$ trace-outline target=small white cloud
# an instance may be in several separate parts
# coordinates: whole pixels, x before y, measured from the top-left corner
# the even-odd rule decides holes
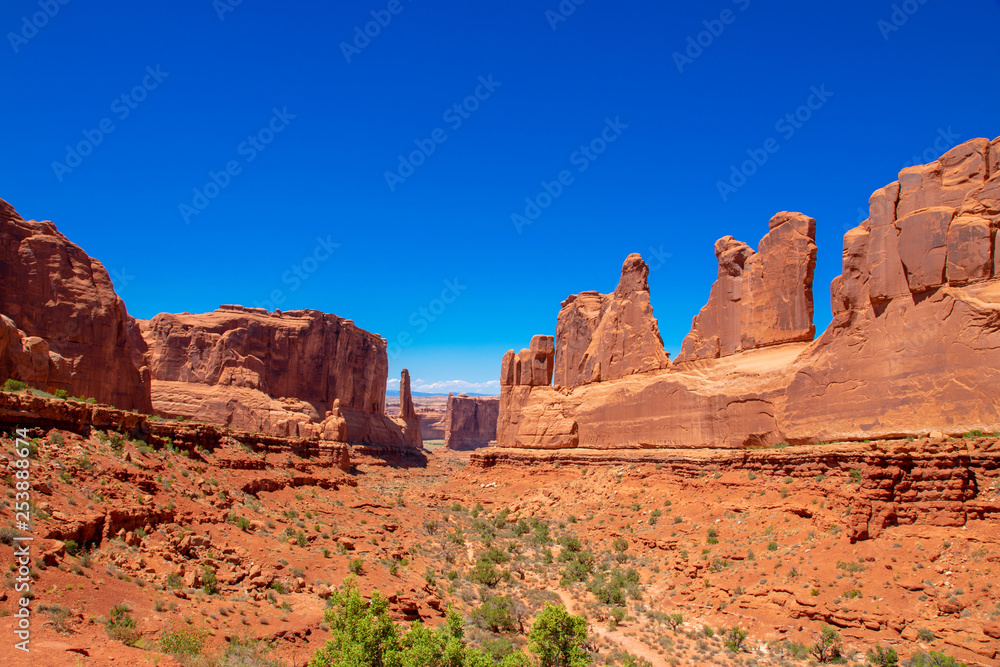
[[[447,392],[460,393],[476,393],[499,394],[500,386],[498,380],[483,382],[472,382],[461,380],[455,380],[431,382],[426,382],[422,380],[418,380],[414,382],[413,390],[428,393],[433,393],[438,392],[443,393]]]
[[[400,379],[389,379],[387,382],[387,387],[398,387],[400,383]]]

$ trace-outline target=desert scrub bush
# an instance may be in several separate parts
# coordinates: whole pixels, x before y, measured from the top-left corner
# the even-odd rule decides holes
[[[219,586],[215,570],[211,566],[206,565],[203,570],[202,578],[203,588],[204,592],[209,595],[214,595],[219,593]]]
[[[79,550],[79,545],[75,540],[69,539],[64,542],[64,546],[66,553],[72,556],[77,554]]]
[[[849,474],[852,483],[861,484],[862,480],[862,474],[860,469],[854,468],[849,470]]]
[[[918,651],[906,663],[907,667],[967,667],[966,663],[960,661],[953,657],[941,652],[933,651],[928,652]]]
[[[829,626],[823,625],[821,633],[814,644],[810,648],[810,653],[819,663],[826,663],[840,660],[842,651],[842,646],[839,632]]]
[[[733,626],[726,631],[724,642],[727,649],[734,653],[738,653],[743,650],[745,641],[749,633],[738,626]]]
[[[19,392],[27,389],[27,385],[24,382],[10,378],[6,380],[3,386],[3,391],[8,392]]]
[[[898,655],[894,648],[887,646],[877,645],[869,650],[866,656],[867,663],[873,667],[895,667],[898,663]]]
[[[128,646],[135,646],[141,637],[135,620],[131,615],[129,606],[124,603],[118,603],[111,610],[108,617],[105,622],[105,628],[107,636],[113,640],[119,641]]]
[[[207,631],[190,628],[181,628],[177,630],[165,630],[158,641],[161,651],[174,657],[183,664],[200,655],[207,639],[208,635]]]
[[[496,586],[500,581],[502,577],[502,573],[495,568],[491,562],[484,560],[478,560],[466,578],[471,582],[476,583],[490,587]]]
[[[935,633],[931,630],[927,628],[922,628],[918,630],[918,637],[920,641],[925,642],[929,642],[934,641],[936,637]]]
[[[639,573],[634,569],[623,570],[616,568],[608,573],[595,573],[588,585],[588,589],[602,604],[617,605],[624,605],[628,597],[635,599],[641,599],[641,592],[639,586]]]
[[[364,560],[361,558],[354,558],[349,562],[348,567],[351,573],[355,575],[359,575],[362,573],[364,566]]]
[[[520,627],[520,621],[516,612],[516,606],[514,600],[508,596],[493,596],[485,599],[482,604],[470,613],[470,622],[481,629],[497,633],[518,631]]]
[[[860,563],[854,562],[848,562],[838,561],[836,565],[837,568],[849,574],[855,574],[865,571],[865,566]]]
[[[49,604],[43,603],[38,606],[38,611],[44,613],[48,616],[54,630],[61,634],[69,634],[71,630],[68,623],[71,614],[71,610],[65,606],[57,604]]]
[[[719,543],[717,530],[714,528],[709,528],[707,531],[707,544],[714,545]]]
[[[767,547],[768,551],[777,551],[778,547],[778,543],[776,541],[772,541],[768,543]]]

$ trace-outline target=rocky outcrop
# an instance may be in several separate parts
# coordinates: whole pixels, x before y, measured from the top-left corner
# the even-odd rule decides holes
[[[711,290],[708,302],[693,321],[692,329],[684,341],[677,362],[708,358],[717,358],[748,350],[790,342],[811,341],[814,337],[812,285],[817,251],[815,243],[816,221],[800,213],[781,212],[770,220],[768,234],[762,239],[757,253],[746,244],[727,236],[716,242],[715,253],[719,263],[718,278]]]
[[[632,254],[624,262],[618,286],[612,294],[604,295],[592,291],[570,296],[563,303],[558,317],[555,344],[555,386],[570,388],[593,382],[617,379],[629,375],[668,368],[669,362],[650,303],[648,281],[648,268],[639,254]],[[546,381],[535,385],[549,385]]]
[[[142,341],[129,334],[136,324],[115,292],[105,267],[60,233],[52,222],[25,221],[8,203],[0,200],[0,313],[4,316],[0,322],[0,376],[21,380],[34,387],[52,392],[64,389],[69,395],[89,398],[127,410],[151,411],[148,371],[140,367],[144,349]]]
[[[403,444],[402,426],[384,414],[388,362],[385,340],[337,316],[310,310],[271,313],[262,309],[225,305],[215,312],[203,314],[162,314],[140,325],[150,350],[153,406],[159,413],[189,417],[215,424],[285,436],[337,438],[342,441],[391,445]]]
[[[934,163],[902,170],[900,180],[872,194],[870,218],[844,236],[843,273],[831,284],[833,319],[825,333],[813,342],[811,282],[815,256],[815,221],[801,214],[778,213],[757,252],[727,236],[715,245],[721,271],[706,306],[696,318],[681,358],[671,367],[604,376],[605,362],[593,340],[620,340],[620,349],[649,349],[649,328],[629,329],[630,318],[608,318],[607,297],[588,292],[564,303],[558,323],[553,387],[524,367],[543,368],[547,347],[540,342],[518,356],[509,351],[503,360],[497,446],[532,449],[748,448],[785,441],[793,443],[912,436],[934,432],[1000,431],[1000,409],[993,389],[1000,384],[1000,286],[994,237],[1000,224],[1000,167],[995,156],[999,140],[976,139],[955,148]]]
[[[449,394],[447,405],[445,440],[445,447],[455,450],[472,450],[487,446],[496,439],[499,410],[499,398],[491,397],[470,397],[464,394],[457,396]]]
[[[421,448],[423,443],[420,424],[421,419],[415,408],[411,394],[409,370],[402,368],[400,384],[400,407],[398,415],[398,419],[401,424],[405,445]]]

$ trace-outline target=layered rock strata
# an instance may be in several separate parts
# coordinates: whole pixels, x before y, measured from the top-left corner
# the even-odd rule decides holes
[[[445,429],[445,446],[454,450],[473,450],[487,446],[497,438],[497,421],[499,414],[499,398],[491,397],[470,397],[463,394],[456,396],[449,394],[447,406]]]
[[[870,218],[844,236],[843,272],[831,285],[833,319],[826,332],[812,342],[812,280],[815,257],[815,221],[799,213],[778,213],[756,252],[727,236],[715,244],[721,272],[705,307],[696,318],[677,364],[663,365],[650,332],[657,327],[650,308],[631,309],[632,317],[607,318],[607,298],[591,291],[566,300],[558,319],[554,355],[546,337],[536,336],[528,350],[504,355],[497,445],[529,449],[742,448],[774,444],[912,436],[936,432],[1000,431],[1000,406],[995,399],[995,387],[1000,385],[1000,286],[994,240],[1000,223],[1000,140],[975,139],[953,149],[932,164],[904,169],[898,181],[872,194]],[[555,386],[547,382],[549,354],[554,360]],[[624,341],[621,346],[594,346],[596,339]],[[630,256],[625,268],[638,265]]]
[[[388,362],[385,339],[356,327],[350,320],[312,310],[271,313],[263,309],[223,306],[215,312],[203,314],[162,314],[140,324],[150,352],[153,406],[159,413],[189,417],[215,424],[285,436],[314,437],[350,442],[400,445],[405,442],[403,425],[384,415]]]

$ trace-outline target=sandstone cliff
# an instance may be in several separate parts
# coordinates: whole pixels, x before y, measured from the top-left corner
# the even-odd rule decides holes
[[[384,414],[388,362],[385,340],[337,316],[310,310],[270,313],[262,309],[223,306],[215,312],[203,314],[162,314],[149,321],[140,323],[150,351],[153,407],[162,414],[187,416],[215,424],[285,436],[323,437],[351,442],[395,445],[404,444],[403,427]]]
[[[899,180],[871,196],[871,218],[845,235],[843,274],[832,283],[833,322],[820,338],[812,342],[812,279],[815,260],[815,221],[801,214],[781,213],[773,218],[757,252],[727,236],[715,244],[721,271],[706,306],[696,318],[677,365],[659,367],[650,331],[656,328],[651,309],[632,309],[639,317],[606,320],[606,297],[590,292],[565,302],[558,321],[554,357],[555,387],[547,381],[548,338],[536,336],[528,350],[506,353],[502,365],[498,446],[540,449],[580,448],[734,448],[763,446],[783,441],[857,440],[925,434],[932,431],[1000,430],[1000,409],[993,389],[1000,383],[1000,281],[994,244],[1000,220],[1000,140],[977,139],[958,146],[934,163],[902,170]],[[595,350],[596,331],[607,321],[601,340],[624,340],[619,349],[638,350],[613,378],[602,374],[610,365]]]
[[[492,397],[470,397],[464,394],[457,396],[449,394],[447,405],[445,431],[445,447],[456,450],[470,450],[488,446],[490,442],[495,440],[497,435],[497,421],[499,413],[499,399]]]
[[[715,253],[719,263],[718,279],[712,288],[708,303],[694,319],[691,332],[685,339],[677,361],[722,357],[742,351],[789,342],[814,340],[812,285],[817,251],[815,243],[816,221],[800,213],[781,212],[770,220],[768,234],[762,239],[757,253],[746,244],[727,236],[716,242]]]
[[[127,410],[150,411],[150,389],[147,370],[141,367],[145,350],[141,338],[134,337],[135,322],[128,314],[103,265],[67,239],[51,222],[26,221],[8,204],[0,201],[0,315],[0,381],[10,377],[51,392],[62,389],[71,395],[94,399]]]

